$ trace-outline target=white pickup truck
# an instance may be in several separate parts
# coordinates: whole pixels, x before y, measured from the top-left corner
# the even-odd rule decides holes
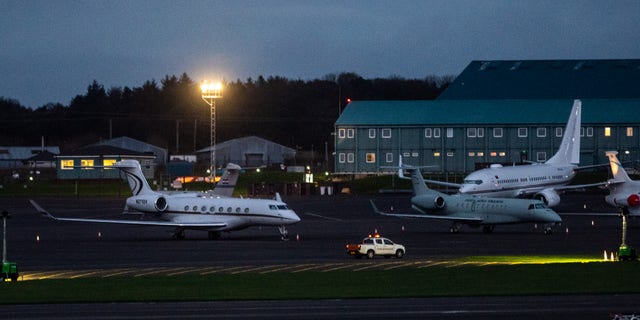
[[[347,253],[357,258],[364,256],[372,260],[376,255],[380,255],[386,258],[393,256],[397,258],[402,258],[406,251],[405,247],[400,244],[396,244],[392,241],[377,234],[372,236],[370,234],[368,237],[364,238],[361,244],[346,244]]]

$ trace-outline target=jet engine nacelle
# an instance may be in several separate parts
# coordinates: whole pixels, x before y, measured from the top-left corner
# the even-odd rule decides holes
[[[422,208],[427,209],[441,209],[445,207],[446,203],[445,199],[441,196],[436,194],[430,195],[422,195],[418,196],[419,198],[417,202],[419,202],[419,206]]]
[[[606,202],[614,206],[619,207],[628,207],[632,208],[640,206],[640,195],[636,194],[631,194],[629,195],[624,196],[626,195],[619,196],[613,195],[609,195],[605,198]]]
[[[548,207],[552,207],[558,205],[560,202],[560,197],[557,192],[551,189],[546,189],[534,195],[534,197],[544,202]]]
[[[144,196],[137,196],[128,198],[126,201],[127,206],[138,211],[145,212],[163,212],[167,210],[168,206],[166,198],[162,196],[154,195],[146,195]]]

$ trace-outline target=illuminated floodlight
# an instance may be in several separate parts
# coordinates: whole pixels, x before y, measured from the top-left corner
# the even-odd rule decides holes
[[[210,155],[211,159],[210,160],[209,175],[212,181],[215,181],[215,155],[216,133],[216,100],[222,98],[222,92],[223,86],[221,82],[215,82],[203,81],[200,87],[202,95],[202,99],[210,106],[210,129],[211,127],[210,144],[211,153]]]
[[[204,81],[200,87],[203,99],[210,105],[212,105],[214,99],[222,98],[222,89],[223,87],[221,82],[212,82]]]

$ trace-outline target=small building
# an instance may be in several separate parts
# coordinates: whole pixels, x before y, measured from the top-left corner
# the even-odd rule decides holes
[[[215,149],[216,164],[218,167],[222,166],[226,166],[229,162],[237,164],[243,167],[256,167],[278,165],[295,158],[296,154],[296,150],[256,136],[250,136],[230,140],[216,144]],[[209,162],[211,158],[211,146],[197,151],[198,162]]]
[[[56,155],[60,153],[59,147],[55,146],[0,146],[0,169],[9,169],[32,168],[48,168],[52,167],[52,163],[46,163],[36,159],[36,162],[30,161],[33,157],[45,152]]]
[[[125,177],[117,170],[109,167],[114,165],[118,161],[126,159],[137,160],[141,165],[142,170],[146,178],[150,179],[154,177],[156,168],[156,155],[150,152],[139,152],[106,145],[100,146],[93,145],[62,153],[56,157],[57,165],[56,171],[58,179],[113,179]]]

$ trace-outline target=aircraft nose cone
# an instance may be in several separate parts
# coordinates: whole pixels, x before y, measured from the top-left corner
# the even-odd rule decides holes
[[[289,220],[291,220],[291,223],[296,223],[302,220],[300,218],[294,211],[291,211],[290,215],[288,217]]]

